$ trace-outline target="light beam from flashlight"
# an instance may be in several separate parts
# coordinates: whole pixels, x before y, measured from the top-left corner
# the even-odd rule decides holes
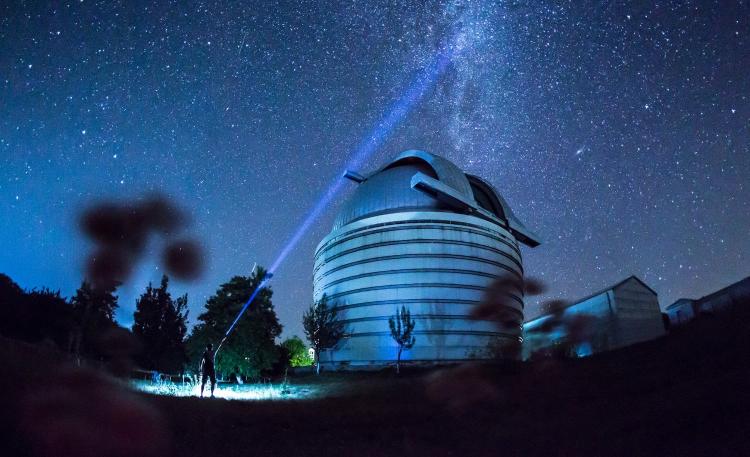
[[[375,125],[369,135],[358,145],[345,169],[359,169],[366,159],[383,144],[389,135],[403,120],[434,85],[460,51],[459,41],[462,37],[458,33],[454,39],[444,44],[434,59],[422,71],[407,89],[403,96],[394,102],[383,119]],[[250,296],[225,334],[214,355],[218,354],[219,350],[241,318],[244,313],[263,287],[269,282],[274,273],[300,241],[302,237],[333,199],[343,185],[343,173],[334,179],[322,197],[306,216],[302,223],[288,240],[264,277]]]

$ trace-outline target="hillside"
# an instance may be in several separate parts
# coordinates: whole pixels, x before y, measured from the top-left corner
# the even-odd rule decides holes
[[[292,379],[292,383],[309,382],[341,386],[340,395],[322,399],[251,402],[149,396],[127,392],[96,374],[65,371],[65,360],[39,349],[4,341],[0,355],[9,375],[1,377],[3,411],[2,428],[13,453],[24,454],[36,443],[38,452],[50,453],[61,446],[37,446],[56,432],[72,451],[90,436],[69,431],[94,425],[101,440],[88,444],[88,450],[104,445],[110,455],[242,455],[525,455],[750,455],[750,440],[745,432],[750,419],[750,333],[747,326],[750,305],[716,316],[703,318],[657,340],[585,359],[543,361],[511,367],[463,366],[428,372],[408,371],[398,379],[391,372],[327,374],[319,379]],[[66,401],[33,402],[52,386],[66,394]],[[29,407],[36,422],[64,423],[67,431],[61,434],[59,425],[29,423]],[[60,412],[78,408],[100,412]]]

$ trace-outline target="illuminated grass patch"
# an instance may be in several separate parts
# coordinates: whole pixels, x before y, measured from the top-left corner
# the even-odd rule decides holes
[[[218,385],[214,392],[214,397],[231,400],[286,400],[312,398],[319,395],[318,390],[312,386],[302,385],[290,385],[266,383],[258,384],[226,385]],[[181,397],[200,397],[200,384],[189,383],[156,382],[139,380],[132,382],[132,386],[137,390],[148,393],[158,395]],[[210,397],[210,390],[207,384],[203,396]]]

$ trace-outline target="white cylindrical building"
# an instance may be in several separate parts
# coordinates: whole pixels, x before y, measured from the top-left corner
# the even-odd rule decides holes
[[[464,173],[450,161],[425,151],[404,151],[382,169],[365,178],[354,174],[349,176],[359,183],[355,193],[338,214],[332,232],[319,243],[315,255],[314,280],[314,299],[319,300],[325,294],[347,325],[347,335],[333,353],[333,362],[361,366],[382,366],[396,360],[397,346],[390,334],[388,320],[402,305],[407,307],[416,323],[414,333],[416,344],[402,355],[402,360],[428,363],[458,361],[482,356],[489,345],[499,338],[520,339],[523,319],[523,296],[520,291],[512,297],[512,308],[518,316],[518,330],[501,330],[495,322],[471,320],[468,316],[472,308],[477,305],[485,288],[496,277],[508,274],[523,278],[523,268],[518,242],[533,246],[539,245],[537,237],[522,225],[496,190],[484,180]],[[324,364],[329,360],[330,354],[320,358]]]

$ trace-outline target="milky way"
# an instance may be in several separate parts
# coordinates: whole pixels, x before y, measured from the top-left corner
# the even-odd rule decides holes
[[[71,296],[80,281],[87,246],[74,223],[79,210],[98,198],[135,198],[157,189],[171,196],[192,214],[190,233],[202,239],[210,256],[203,280],[176,286],[189,294],[193,320],[216,287],[234,275],[248,274],[254,262],[269,265],[312,206],[346,165],[352,152],[451,35],[457,36],[463,52],[359,172],[370,172],[403,149],[420,148],[445,156],[469,172],[490,180],[509,201],[519,218],[542,237],[542,246],[524,250],[526,272],[549,282],[552,296],[575,299],[636,273],[659,292],[662,307],[682,296],[699,296],[750,274],[750,10],[746,2],[661,2],[644,6],[615,2],[245,2],[83,2],[3,2],[0,11],[0,269],[26,288],[49,286]],[[301,334],[300,313],[311,301],[313,250],[330,228],[337,207],[352,191],[348,184],[275,274],[273,299],[287,334]],[[155,253],[120,290],[119,322],[130,325],[136,295],[161,273]],[[538,312],[536,303],[528,303],[527,316]]]

